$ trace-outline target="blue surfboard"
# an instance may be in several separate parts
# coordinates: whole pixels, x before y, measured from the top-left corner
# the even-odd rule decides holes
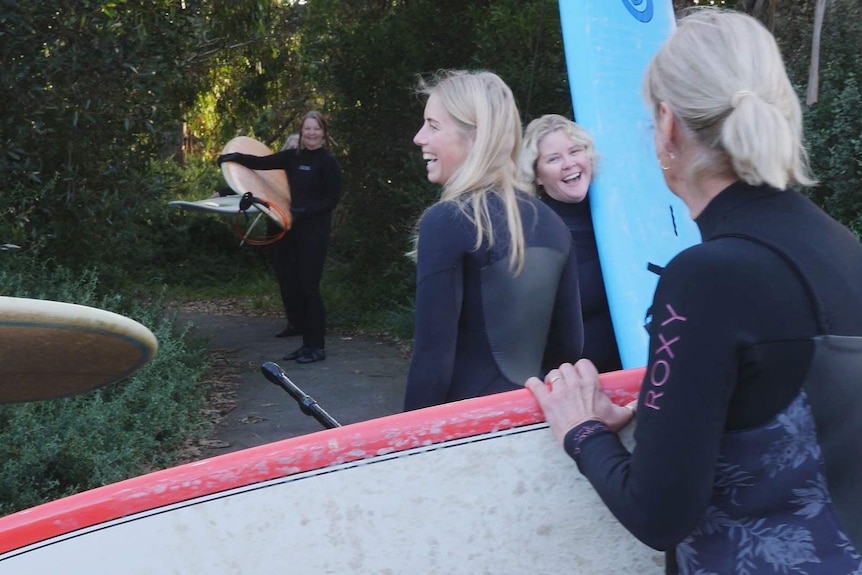
[[[652,269],[661,268],[681,250],[701,241],[699,230],[691,219],[687,207],[667,189],[655,156],[651,113],[642,97],[641,83],[648,61],[675,27],[672,0],[560,0],[559,4],[568,74],[576,121],[592,134],[599,156],[595,176],[589,193],[597,243],[614,328],[624,369],[643,366],[648,358],[648,335],[644,327],[645,314],[651,304],[658,277]]]

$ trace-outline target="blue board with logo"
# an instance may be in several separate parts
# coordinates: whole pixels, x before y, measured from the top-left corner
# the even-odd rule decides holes
[[[595,233],[615,332],[624,369],[642,366],[647,362],[649,338],[643,324],[659,277],[654,270],[665,266],[671,258],[685,248],[701,241],[700,234],[685,205],[669,191],[664,182],[654,149],[652,117],[643,99],[641,84],[648,61],[672,31],[675,23],[671,0],[560,0],[559,4],[568,73],[576,121],[592,134],[599,156],[590,194]]]

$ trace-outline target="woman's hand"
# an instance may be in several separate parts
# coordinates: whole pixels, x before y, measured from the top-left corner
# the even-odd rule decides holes
[[[555,438],[562,444],[567,432],[577,426],[587,421],[594,420],[603,422],[612,431],[617,432],[634,419],[634,408],[630,405],[624,407],[615,405],[601,389],[597,370],[591,360],[581,359],[575,364],[564,363],[557,369],[551,370],[546,376],[544,382],[535,377],[530,378],[524,385],[532,392],[540,406]]]

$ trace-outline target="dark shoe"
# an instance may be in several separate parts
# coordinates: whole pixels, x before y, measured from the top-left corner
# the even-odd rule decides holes
[[[306,352],[306,347],[301,347],[296,350],[282,357],[285,360],[296,360],[303,356]]]
[[[296,336],[301,335],[301,331],[296,327],[292,325],[288,324],[286,328],[280,332],[275,335],[275,337],[279,338]]]
[[[300,356],[296,358],[297,363],[304,364],[311,363],[324,360],[326,356],[324,349],[320,348],[304,348],[303,352]]]

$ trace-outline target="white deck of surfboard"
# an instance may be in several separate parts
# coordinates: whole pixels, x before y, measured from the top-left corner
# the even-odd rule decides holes
[[[557,446],[543,423],[371,458],[273,480],[118,519],[0,556],[0,573],[6,575],[58,573],[70,574],[235,573],[349,573],[592,574],[658,574],[663,572],[663,555],[640,544],[614,520],[570,459]],[[260,465],[279,466],[279,460],[260,461]]]
[[[214,213],[234,215],[240,212],[240,202],[243,196],[237,195],[230,195],[226,196],[210,198],[196,201],[175,200],[167,202],[169,206],[187,209],[186,210]],[[254,213],[260,211],[257,204],[250,205],[247,211]]]

